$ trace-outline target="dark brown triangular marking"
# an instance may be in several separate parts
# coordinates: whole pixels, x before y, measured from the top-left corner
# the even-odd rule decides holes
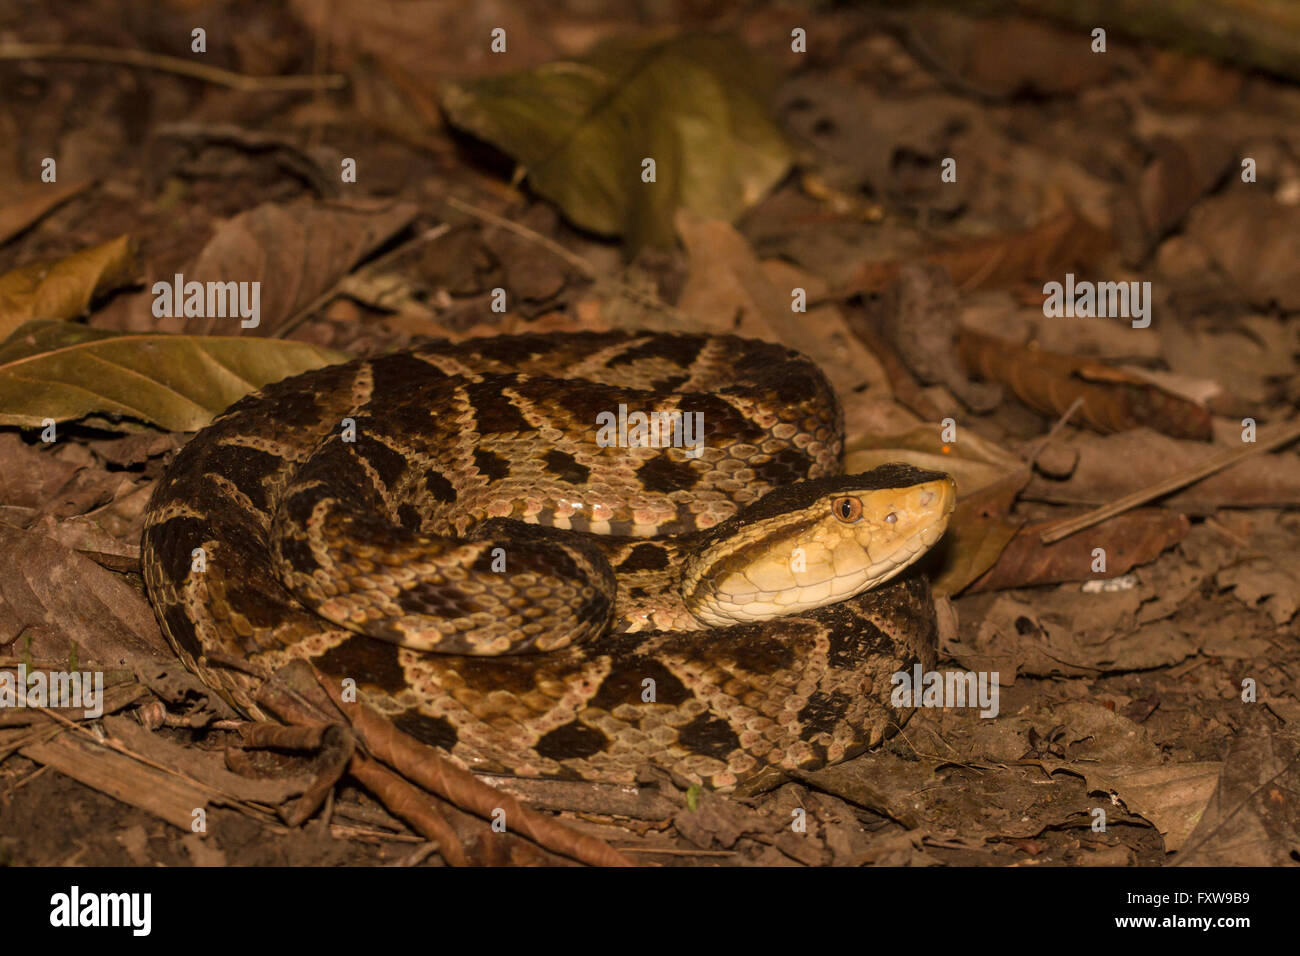
[[[509,464],[505,459],[494,453],[480,448],[475,450],[473,456],[476,468],[491,481],[498,481],[508,476],[510,472]]]
[[[687,461],[674,461],[664,452],[645,462],[637,471],[638,476],[649,491],[666,494],[677,490],[689,490],[697,484],[700,477],[698,469]]]
[[[338,679],[352,678],[360,684],[371,685],[391,694],[406,688],[405,674],[398,658],[399,648],[394,644],[361,635],[354,634],[312,661],[323,672]]]
[[[554,449],[547,453],[543,460],[543,464],[546,470],[560,480],[570,484],[579,485],[586,483],[590,474],[590,468],[580,464],[573,455]]]
[[[607,743],[607,737],[602,733],[575,720],[542,736],[538,741],[535,747],[536,752],[543,757],[554,760],[577,759],[587,758],[601,751]]]
[[[680,744],[690,750],[724,761],[736,750],[740,748],[739,738],[726,722],[710,713],[705,713],[698,716],[679,729],[678,734]]]
[[[440,747],[450,751],[458,741],[457,731],[449,721],[441,717],[427,715],[415,710],[408,710],[391,720],[399,730],[430,746]]]
[[[515,383],[517,377],[513,375],[492,375],[479,382],[469,383],[465,388],[466,397],[474,411],[479,431],[482,435],[497,434],[510,434],[536,430],[507,393],[507,389]]]

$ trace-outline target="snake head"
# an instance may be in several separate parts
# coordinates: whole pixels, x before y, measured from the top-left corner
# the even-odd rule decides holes
[[[705,534],[684,567],[680,590],[687,609],[704,625],[718,626],[769,619],[846,600],[894,577],[924,554],[942,536],[955,503],[955,483],[949,475],[892,462],[865,473],[798,482],[773,491]]]

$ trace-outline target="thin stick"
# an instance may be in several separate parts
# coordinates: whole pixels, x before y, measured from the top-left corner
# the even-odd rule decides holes
[[[1044,449],[1058,434],[1084,402],[1083,396],[1078,396],[1035,448],[1033,452],[1028,458],[1028,462],[1031,466],[1036,463],[1037,459]]]
[[[249,815],[259,818],[248,810],[256,809],[263,814],[271,814],[270,808],[226,791],[221,788],[197,779],[189,774],[166,766],[141,754],[135,752],[119,741],[111,737],[99,738],[88,728],[63,716],[56,711],[46,707],[35,708],[63,725],[67,728],[88,738],[94,744],[116,752],[121,755],[158,771],[178,778],[214,796],[224,800],[238,808],[242,806]]]
[[[444,200],[448,205],[471,216],[514,233],[536,244],[562,259],[586,278],[593,281],[598,278],[596,271],[590,262],[536,231],[498,215],[460,200],[453,196],[449,196]]]
[[[350,271],[339,277],[331,286],[284,321],[269,337],[282,339],[339,295],[344,281],[354,273]],[[363,273],[376,271],[417,245],[435,240],[450,231],[450,225],[444,223],[425,231],[398,245],[381,256],[363,265],[359,271]]]
[[[37,778],[50,769],[49,764],[41,764],[36,771],[27,775],[11,786],[0,794],[0,800],[6,800],[18,789]]]
[[[649,853],[682,856],[699,856],[718,857],[735,855],[736,851],[724,850],[715,851],[672,848],[626,847],[620,847],[621,851],[627,853]]]
[[[255,76],[237,73],[175,57],[142,50],[87,45],[35,44],[0,44],[0,60],[36,60],[49,59],[112,63],[143,68],[187,77],[245,92],[295,91],[343,88],[347,78],[340,74],[273,76]]]
[[[1084,514],[1052,525],[1039,534],[1043,544],[1050,544],[1109,518],[1191,484],[1249,457],[1278,448],[1300,438],[1300,423],[1292,423],[1266,440],[1212,457],[1184,472],[1153,484]]]
[[[495,820],[497,813],[505,813],[512,830],[544,848],[595,866],[636,865],[601,839],[576,831],[555,819],[533,811],[510,796],[479,781],[473,774],[454,764],[431,747],[403,734],[387,719],[363,702],[344,703],[341,692],[318,670],[315,678],[347,719],[373,761],[357,753],[348,769],[356,777],[359,770],[370,777],[359,777],[368,786],[391,787],[376,794],[392,793],[396,801],[382,800],[387,808],[413,825],[412,808],[420,806],[419,790],[407,782],[407,778],[451,804],[484,819]],[[446,833],[442,838],[429,830],[420,831],[439,842],[453,837]],[[400,776],[380,766],[379,761],[400,772]]]

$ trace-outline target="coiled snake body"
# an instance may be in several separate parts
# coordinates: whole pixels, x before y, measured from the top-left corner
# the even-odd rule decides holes
[[[431,345],[306,373],[275,384],[234,404],[181,450],[156,489],[146,519],[142,558],[146,585],[166,634],[185,664],[239,709],[256,718],[257,674],[302,657],[333,678],[354,680],[363,698],[411,734],[476,770],[626,782],[653,764],[684,780],[726,789],[843,759],[882,740],[905,716],[890,705],[890,675],[934,663],[935,634],[928,588],[918,577],[871,590],[911,563],[942,535],[954,498],[948,476],[893,464],[859,476],[841,476],[842,414],[833,389],[808,358],[780,346],[727,336],[619,332],[507,336]]]

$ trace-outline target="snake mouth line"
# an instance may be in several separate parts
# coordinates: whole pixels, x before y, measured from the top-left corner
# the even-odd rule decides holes
[[[829,580],[832,600],[822,603],[831,603],[874,588],[889,581],[920,559],[945,533],[949,516],[945,514],[934,523],[911,536],[887,557],[870,566],[863,572],[836,575]],[[737,604],[748,603],[758,607],[782,608],[783,604],[778,593],[755,591],[731,595],[731,600]],[[753,617],[740,618],[744,620],[761,620],[772,615],[756,612]],[[778,613],[788,613],[781,609]],[[864,576],[867,582],[863,585]]]
[[[711,566],[705,555],[684,593],[692,614],[703,624],[717,626],[770,619],[846,600],[887,582],[914,563],[942,537],[955,506],[955,484],[949,476],[938,473],[906,470],[906,466],[885,466],[875,472],[839,479],[823,497],[788,515],[772,516],[766,528],[741,529],[733,541],[720,543]],[[882,476],[908,478],[906,482],[877,485]],[[854,484],[864,489],[855,493]]]

